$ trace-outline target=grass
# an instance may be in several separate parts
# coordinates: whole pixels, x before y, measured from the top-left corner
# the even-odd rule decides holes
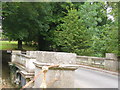
[[[0,50],[16,50],[17,48],[17,41],[0,41]],[[24,41],[23,44],[23,49],[26,50],[36,50],[36,48],[34,47],[28,46],[24,44]]]

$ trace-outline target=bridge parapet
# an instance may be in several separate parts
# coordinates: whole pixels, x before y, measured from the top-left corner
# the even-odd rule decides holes
[[[12,56],[12,63],[19,69],[19,73],[23,76],[20,76],[23,78],[24,76],[24,81],[26,82],[20,81],[21,82],[26,83],[34,78],[33,77],[32,75],[37,76],[37,74],[41,71],[44,66],[59,65],[59,67],[55,67],[49,68],[48,73],[47,71],[46,79],[47,87],[50,88],[60,88],[62,87],[67,88],[74,87],[74,75],[75,71],[79,66],[80,65],[75,65],[76,63],[76,54],[72,53],[56,52],[39,51],[27,51],[26,54],[21,54],[21,52],[19,51],[13,51]],[[41,74],[41,76],[37,78],[34,82],[30,87],[36,88],[40,88],[43,82],[43,74]],[[23,83],[22,87],[24,85]],[[22,68],[23,67],[25,68]]]
[[[34,63],[36,67],[35,68],[35,77],[39,71],[41,71],[43,66],[57,65],[61,65],[58,67],[50,68],[46,74],[46,78],[47,88],[73,88],[74,86],[74,78],[75,74],[74,76],[75,71],[79,66],[74,64],[76,64],[76,54],[72,53],[56,52],[49,52],[44,51],[40,52],[37,52],[36,62]],[[43,82],[42,83],[43,79],[43,75],[39,75],[41,76],[36,80],[35,79],[34,88],[37,88],[41,86]]]
[[[12,54],[11,59],[12,62],[15,62],[16,60],[16,54],[21,54],[21,51],[19,50],[13,50],[11,54]]]
[[[35,63],[36,59],[35,57],[23,54],[21,54],[21,51],[13,51],[12,54],[12,63],[14,63],[18,65],[19,66],[23,66],[27,72],[34,72],[35,67],[33,63],[34,61]]]
[[[95,67],[97,67],[109,70],[114,71],[118,71],[118,60],[116,55],[112,53],[106,53],[106,57],[98,57],[84,56],[77,56],[76,60],[77,64],[87,65]]]
[[[47,83],[47,88],[73,88],[74,86],[74,76],[75,70],[81,65],[76,65],[76,63],[79,64],[87,65],[97,67],[103,68],[109,70],[116,71],[118,70],[117,66],[118,62],[118,60],[116,57],[116,55],[109,53],[106,54],[106,57],[98,57],[82,56],[78,56],[74,53],[56,52],[38,51],[27,51],[26,54],[21,54],[21,51],[12,51],[12,63],[19,69],[15,72],[21,73],[20,74],[22,78],[22,79],[19,80],[23,80],[26,82],[20,81],[24,84],[21,85],[23,86],[28,82],[32,80],[33,80],[34,76],[37,76],[41,70],[42,71],[44,68],[42,67],[48,67],[52,65],[60,65],[57,67],[53,67],[48,69],[46,75],[46,80],[44,80],[44,78],[45,73],[40,74],[40,76],[36,79],[35,80],[29,87],[35,88],[39,88],[44,84],[43,80],[44,81]]]

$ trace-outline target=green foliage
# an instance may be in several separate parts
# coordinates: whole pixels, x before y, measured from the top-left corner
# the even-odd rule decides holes
[[[107,53],[118,53],[118,12],[118,4],[116,3],[93,2],[64,2],[58,2],[60,3],[54,2],[43,2],[35,3],[28,2],[24,3],[20,2],[8,2],[7,3],[3,3],[3,25],[4,33],[10,40],[14,39],[15,40],[19,39],[26,42],[27,43],[31,43],[32,45],[32,42],[37,43],[39,50],[48,50],[61,51],[77,53],[79,55],[100,56],[104,56],[106,52]],[[107,7],[108,8],[112,6],[112,10],[109,14],[113,16],[114,17],[114,21],[108,19]]]
[[[56,44],[55,48],[58,48],[59,51],[73,52],[78,54],[81,55],[85,55],[100,56],[104,56],[107,52],[111,53],[109,52],[117,53],[117,40],[118,38],[116,34],[117,34],[117,26],[113,23],[116,23],[109,20],[108,21],[106,9],[106,4],[102,3],[92,3],[86,2],[77,9],[73,7],[71,7],[68,11],[67,15],[63,18],[62,16],[61,20],[62,24],[58,25],[57,29],[54,34],[56,36],[55,40]],[[115,25],[112,25],[113,24]]]
[[[42,3],[37,3],[33,2],[35,3],[28,2],[24,3],[25,2],[7,2],[3,4],[3,26],[4,34],[8,37],[9,37],[10,40],[20,40],[28,42],[31,41],[35,41],[40,42],[37,40],[41,37],[39,36],[44,37],[45,37],[47,32],[49,28],[48,21],[49,23],[49,17],[51,14],[50,7],[49,3],[44,3],[46,2]]]
[[[46,22],[46,24],[44,23],[48,18],[48,14],[46,13],[49,13],[47,8],[48,4],[46,3],[21,3],[17,2],[12,3],[8,2],[10,3],[6,2],[8,3],[3,4],[3,17],[4,17],[3,21],[3,25],[4,33],[10,37],[10,38],[14,39],[18,38],[22,40],[26,38],[28,38],[28,37],[31,31],[31,33],[39,34],[37,33],[40,32],[41,34],[45,34],[43,33],[48,27]]]

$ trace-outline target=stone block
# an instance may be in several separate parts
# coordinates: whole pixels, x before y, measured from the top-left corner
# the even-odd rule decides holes
[[[38,52],[37,55],[36,59],[38,62],[47,63],[61,64],[76,64],[76,54],[72,53],[56,52],[49,52],[41,51],[43,52]]]
[[[106,58],[117,60],[118,60],[117,57],[118,56],[113,53],[106,53]]]
[[[74,86],[74,78],[75,74],[74,76],[75,72],[71,70],[48,70],[48,72],[46,74],[46,80],[47,88],[73,88]],[[41,85],[43,80],[43,74],[41,74],[38,79],[35,80],[34,84],[34,88],[40,88]],[[38,67],[36,67],[35,71],[35,75],[36,75],[42,70]]]
[[[105,63],[105,67],[104,65],[105,69],[113,71],[118,71],[118,61],[112,60],[108,60],[108,59],[104,61]]]
[[[26,68],[28,72],[35,72],[35,65],[32,63],[36,61],[36,59],[26,59]]]
[[[16,59],[16,54],[21,54],[21,51],[19,50],[12,50],[11,62],[12,61],[13,63]]]
[[[38,55],[35,53],[40,52],[42,51],[26,51],[26,55],[33,56],[31,57],[36,57]]]
[[[106,69],[113,71],[118,71],[118,60],[116,55],[112,53],[106,53],[105,68]]]
[[[40,72],[42,67],[45,66],[49,65],[50,64],[58,64],[62,66],[60,67],[58,67],[50,68],[46,74],[46,80],[47,88],[73,88],[74,86],[74,76],[75,70],[79,67],[73,64],[76,64],[76,54],[72,53],[56,52],[52,52],[40,51],[42,52],[37,52],[36,62],[34,62],[35,66],[35,76]],[[43,74],[42,74],[35,80],[34,84],[34,88],[40,88],[41,85],[43,80]]]

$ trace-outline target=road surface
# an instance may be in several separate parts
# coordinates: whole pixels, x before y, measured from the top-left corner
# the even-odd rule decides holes
[[[75,71],[75,78],[76,76],[75,81],[75,87],[78,88],[118,88],[118,76],[117,75],[113,75],[109,73],[99,71],[90,69],[88,69],[80,67],[80,68]]]

